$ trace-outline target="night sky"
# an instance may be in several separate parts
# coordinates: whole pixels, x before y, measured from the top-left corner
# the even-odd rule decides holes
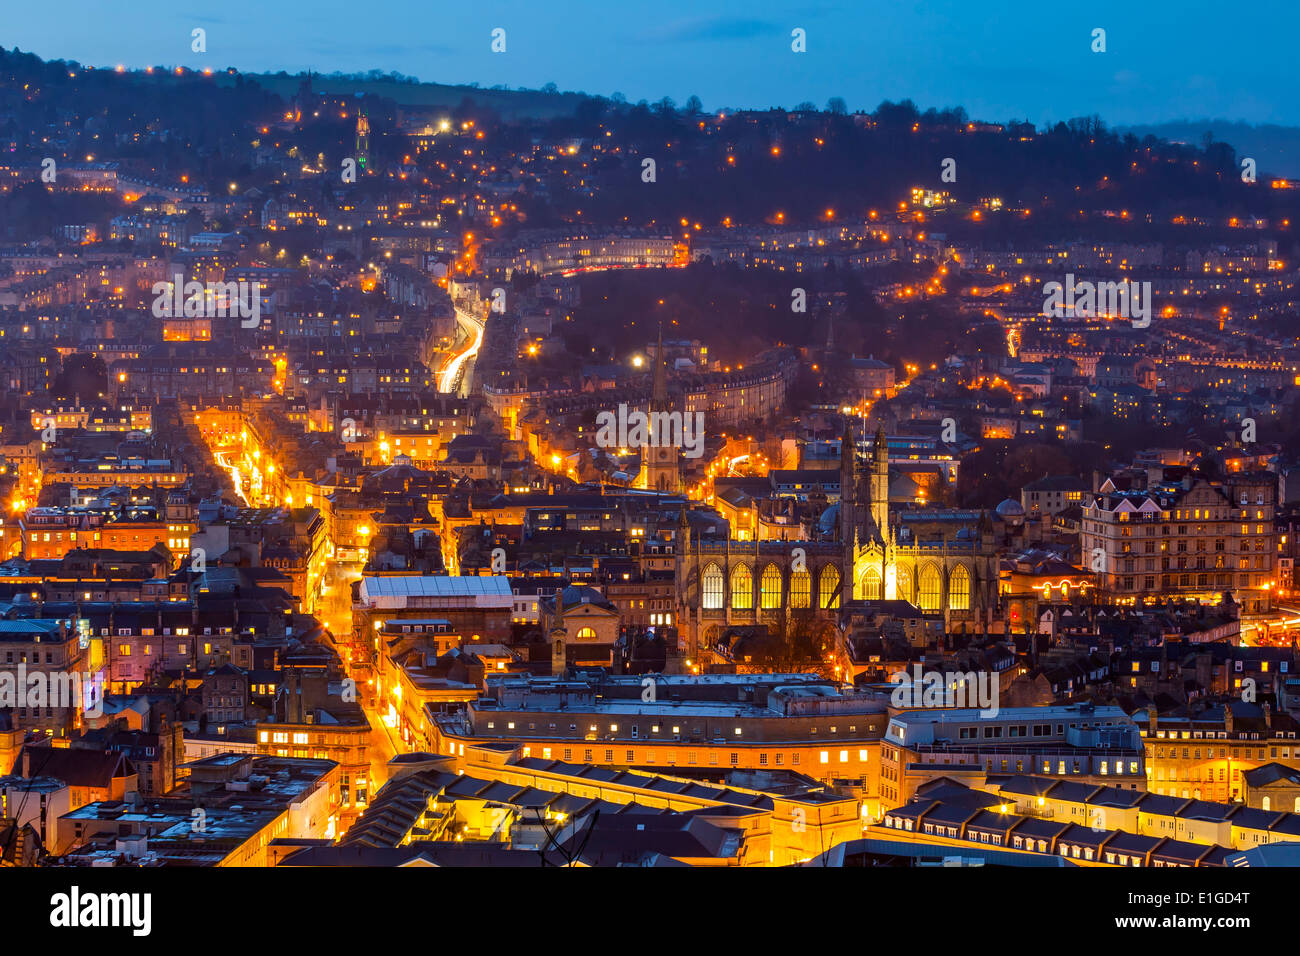
[[[0,45],[97,66],[178,65],[250,71],[396,71],[428,81],[538,87],[546,83],[602,95],[621,92],[631,100],[699,96],[707,108],[784,106],[841,96],[851,109],[872,109],[884,99],[912,98],[920,108],[964,105],[973,118],[1046,122],[1097,113],[1111,125],[1211,118],[1300,125],[1300,98],[1295,97],[1294,46],[1300,26],[1300,6],[1293,3],[1144,2],[1029,3],[1012,0],[975,3],[857,0],[803,3],[745,0],[702,4],[698,0],[505,2],[237,0],[218,4],[169,0],[63,0],[57,3],[9,3],[0,30]],[[495,26],[507,29],[507,53],[492,54],[489,33]],[[190,52],[191,29],[207,30],[207,55]],[[791,53],[791,29],[807,30],[807,53]],[[1094,27],[1107,29],[1107,53],[1089,50]]]

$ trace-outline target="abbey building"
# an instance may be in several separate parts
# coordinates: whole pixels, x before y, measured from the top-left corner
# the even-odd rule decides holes
[[[998,596],[998,552],[993,521],[986,511],[928,508],[891,511],[888,494],[889,464],[887,441],[882,427],[878,427],[868,456],[860,457],[848,427],[841,444],[840,496],[801,537],[805,540],[739,540],[694,531],[683,513],[676,549],[679,634],[689,652],[713,646],[715,636],[730,627],[773,622],[790,613],[807,612],[829,623],[838,623],[852,607],[866,607],[862,602],[906,601],[930,615],[943,615],[949,633],[976,633],[989,630],[996,615]]]

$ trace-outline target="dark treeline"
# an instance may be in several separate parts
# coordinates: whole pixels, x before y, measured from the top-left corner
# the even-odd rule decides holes
[[[1280,198],[1268,189],[1251,189],[1241,182],[1236,154],[1230,145],[1211,141],[1196,147],[1113,133],[1096,117],[1071,120],[1040,131],[1028,123],[1007,123],[1001,129],[969,124],[961,110],[919,112],[909,103],[883,103],[874,113],[853,115],[824,111],[701,114],[677,109],[671,103],[626,105],[589,97],[573,115],[543,124],[546,134],[557,139],[590,137],[608,129],[618,153],[608,149],[594,158],[599,188],[595,197],[582,197],[583,219],[675,224],[681,217],[713,226],[728,216],[735,222],[772,221],[779,212],[788,225],[824,221],[827,208],[856,219],[872,208],[887,212],[915,185],[948,190],[961,202],[997,195],[1009,204],[1066,216],[1082,211],[1119,207],[1187,215],[1229,208],[1260,215],[1275,211]],[[656,159],[657,182],[646,185],[640,175],[643,158]],[[941,163],[949,156],[957,161],[957,182],[941,182]]]

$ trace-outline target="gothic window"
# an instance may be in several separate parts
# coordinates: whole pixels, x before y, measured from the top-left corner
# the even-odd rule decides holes
[[[829,564],[821,570],[819,585],[819,607],[826,609],[835,609],[839,607],[839,597],[840,575],[837,567]]]
[[[809,608],[811,593],[811,576],[807,570],[793,572],[791,576],[790,587],[790,606],[794,608]]]
[[[781,574],[774,563],[770,563],[763,572],[760,583],[761,595],[761,609],[777,609],[781,608],[782,587]]]
[[[702,605],[704,609],[722,609],[724,605],[724,580],[722,570],[715,564],[709,564],[702,575]]]
[[[896,568],[896,587],[898,599],[908,601],[913,601],[912,586],[912,577],[910,569],[901,565]]]
[[[970,610],[971,586],[970,575],[964,565],[958,564],[953,570],[950,576],[949,587],[949,608],[953,610]]]
[[[935,611],[939,609],[940,597],[940,580],[938,572],[934,566],[927,564],[922,569],[919,576],[920,591],[919,596],[919,606],[926,611]]]
[[[879,600],[883,599],[883,592],[882,579],[878,570],[873,567],[866,570],[863,580],[863,597],[867,600]]]
[[[746,565],[740,564],[733,569],[731,577],[731,607],[738,609],[753,609],[753,581],[751,572]]]

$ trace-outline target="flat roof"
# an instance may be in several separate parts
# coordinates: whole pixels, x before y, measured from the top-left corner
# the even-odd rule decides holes
[[[509,578],[502,576],[395,575],[391,576],[363,576],[359,591],[361,603],[389,609],[404,608],[410,598],[454,599],[469,600],[479,606],[500,606],[511,603],[512,597]]]
[[[482,698],[469,704],[479,718],[516,713],[567,715],[574,717],[604,715],[643,716],[664,719],[675,717],[728,717],[787,721],[792,717],[806,716],[833,719],[837,717],[879,717],[885,714],[884,708],[874,701],[862,701],[861,709],[837,710],[833,713],[789,714],[755,703],[730,700],[704,700],[643,702],[638,698],[624,700],[610,699],[576,700],[571,696],[565,702],[557,695],[549,695],[545,698],[534,695],[525,702],[491,703],[495,698]],[[837,739],[858,739],[849,736],[824,738],[832,742]]]
[[[1133,723],[1128,715],[1119,707],[1106,705],[1084,710],[1082,705],[1059,705],[1035,707],[1000,708],[994,718],[980,716],[984,713],[978,708],[935,709],[902,711],[892,718],[893,722],[908,724],[932,724],[978,720],[985,723],[992,721],[1025,720],[1050,721],[1067,718],[1119,719],[1126,725]]]

